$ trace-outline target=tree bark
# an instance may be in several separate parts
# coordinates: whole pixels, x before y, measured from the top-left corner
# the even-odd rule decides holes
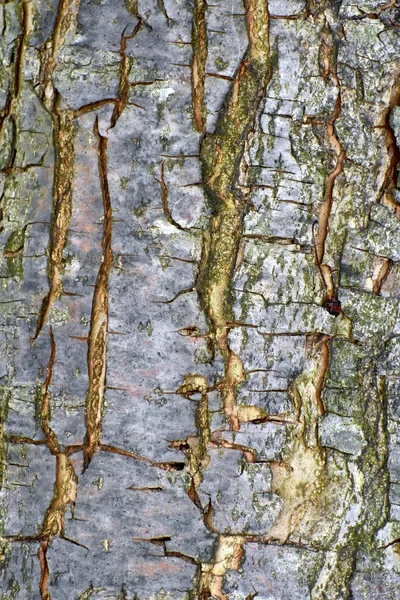
[[[349,600],[397,598],[400,581],[400,386],[400,267],[400,67],[399,48],[400,10],[396,2],[265,0],[4,0],[0,5],[2,62],[0,99],[1,335],[1,599],[260,600]]]

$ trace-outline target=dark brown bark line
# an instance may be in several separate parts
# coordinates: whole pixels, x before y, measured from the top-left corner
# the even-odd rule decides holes
[[[29,35],[31,27],[32,11],[32,4],[29,0],[21,3],[21,23],[22,31],[16,42],[15,58],[14,63],[15,66],[14,75],[6,104],[4,108],[0,113],[0,142],[5,121],[14,113],[20,95],[23,76],[22,70],[23,68],[24,53],[27,39]]]
[[[192,36],[192,58],[191,67],[192,89],[192,98],[193,116],[196,130],[200,133],[205,132],[205,115],[204,92],[205,84],[207,52],[206,8],[207,8],[206,0],[195,0],[193,13]]]
[[[108,328],[108,285],[110,270],[112,266],[113,258],[111,245],[112,231],[112,212],[107,173],[107,138],[101,135],[99,130],[97,117],[94,126],[94,133],[98,141],[98,165],[103,204],[103,218],[102,261],[98,273],[93,296],[91,317],[88,341],[88,353],[87,357],[89,385],[86,397],[86,435],[84,445],[84,471],[88,466],[93,456],[97,450],[100,442],[106,380],[106,352]]]
[[[9,148],[7,164],[3,167],[2,171],[6,177],[13,173],[15,168],[15,160],[17,152],[18,124],[18,107],[23,77],[23,70],[25,49],[32,25],[32,3],[28,1],[21,2],[21,27],[22,31],[16,42],[14,66],[14,72],[5,106],[0,113],[0,144],[4,143],[4,131],[7,121],[10,121],[11,131],[11,138]],[[2,203],[4,192],[0,198],[0,232],[3,231],[4,210]]]
[[[378,273],[372,275],[372,280],[373,284],[372,291],[375,294],[380,295],[382,287],[394,263],[390,258],[383,259]]]
[[[120,67],[119,97],[115,102],[114,110],[113,111],[110,122],[110,128],[114,128],[118,120],[125,109],[129,102],[129,98],[130,84],[129,80],[130,60],[126,53],[127,46],[127,42],[135,37],[142,28],[144,24],[144,21],[140,16],[137,24],[130,35],[125,35],[125,31],[121,34],[120,48],[119,52],[121,58]]]
[[[50,338],[50,354],[47,366],[45,379],[39,392],[37,398],[41,428],[44,435],[44,440],[36,440],[15,436],[10,437],[10,443],[15,443],[39,445],[45,445],[49,451],[56,458],[56,470],[53,496],[44,516],[42,525],[39,533],[33,536],[26,537],[22,536],[6,536],[10,541],[39,543],[38,556],[41,574],[39,588],[42,600],[51,600],[48,584],[49,580],[49,568],[47,558],[47,551],[49,544],[54,537],[65,537],[64,530],[65,514],[69,505],[73,513],[76,499],[78,479],[71,461],[68,455],[68,449],[62,450],[56,434],[51,427],[50,387],[53,379],[53,371],[56,360],[56,343],[51,326],[49,330]]]
[[[49,575],[49,569],[47,559],[47,549],[49,544],[53,538],[59,536],[65,539],[64,527],[66,510],[70,505],[72,513],[74,509],[77,492],[78,479],[72,464],[65,452],[58,452],[56,455],[56,478],[54,486],[54,493],[50,505],[46,511],[40,533],[36,536],[36,540],[41,543],[38,553],[41,575],[39,586],[42,600],[50,600],[51,598],[48,587]]]
[[[50,338],[51,348],[49,360],[46,370],[46,377],[43,385],[40,409],[40,418],[42,430],[45,436],[45,444],[50,452],[56,457],[56,476],[53,497],[49,506],[46,511],[41,530],[36,539],[41,542],[38,553],[41,575],[39,586],[42,600],[50,600],[51,596],[48,589],[49,571],[47,559],[47,551],[48,545],[52,538],[59,535],[64,537],[64,525],[65,513],[69,504],[73,508],[75,504],[77,489],[77,476],[70,460],[66,452],[62,451],[56,435],[50,425],[51,416],[50,405],[50,394],[49,390],[53,377],[53,370],[56,358],[56,345],[52,329],[50,326]]]
[[[338,41],[334,39],[330,26],[326,24],[327,34],[330,40],[330,45],[324,40],[321,45],[320,57],[322,76],[326,82],[332,82],[337,89],[337,97],[334,110],[326,126],[326,135],[330,146],[336,157],[336,161],[333,168],[327,176],[325,184],[324,197],[319,210],[318,221],[318,231],[315,237],[316,258],[321,274],[326,292],[326,301],[329,301],[336,297],[336,290],[332,275],[332,270],[330,266],[324,263],[325,247],[329,229],[329,221],[333,204],[333,197],[335,184],[337,179],[343,171],[345,158],[345,152],[340,140],[335,130],[335,122],[340,118],[341,112],[341,84],[337,72],[337,63]]]
[[[64,269],[63,254],[67,241],[72,211],[72,200],[74,153],[73,111],[60,108],[61,100],[58,91],[53,84],[53,75],[56,64],[57,54],[64,43],[68,31],[74,28],[79,7],[79,0],[60,0],[55,25],[51,35],[40,51],[41,61],[39,91],[39,96],[43,106],[51,115],[53,127],[53,141],[55,156],[53,184],[53,207],[51,220],[48,268],[49,290],[42,302],[34,335],[32,340],[36,340],[48,318],[53,304],[62,294],[62,274]]]
[[[47,321],[53,304],[62,295],[62,275],[64,268],[63,255],[67,240],[72,211],[73,170],[74,160],[73,124],[71,111],[65,110],[53,116],[53,135],[55,155],[53,194],[53,212],[51,222],[49,252],[49,290],[42,302],[38,317],[37,326],[32,340],[36,340]]]
[[[41,397],[37,399],[40,401],[39,412],[41,426],[45,439],[45,443],[51,453],[55,455],[61,450],[56,436],[50,425],[51,416],[50,399],[50,393],[49,389],[52,382],[53,374],[53,369],[56,358],[56,346],[52,326],[49,327],[51,350],[49,361],[46,370],[46,376],[45,381],[39,393]]]
[[[385,133],[385,141],[388,157],[387,168],[378,198],[378,201],[387,206],[394,212],[400,221],[400,203],[394,196],[393,192],[398,186],[398,177],[399,179],[398,166],[400,163],[400,149],[398,146],[396,136],[390,122],[393,109],[400,106],[400,67],[398,67],[394,78],[388,106],[382,113],[383,125]]]

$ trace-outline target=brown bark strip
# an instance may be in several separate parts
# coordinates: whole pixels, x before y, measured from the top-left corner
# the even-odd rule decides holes
[[[388,106],[383,112],[382,117],[384,122],[385,136],[385,141],[388,154],[388,161],[385,175],[381,190],[381,202],[394,211],[400,221],[400,205],[393,196],[393,190],[398,187],[398,166],[400,162],[400,150],[397,144],[396,136],[390,122],[391,115],[393,108],[400,105],[400,75],[397,71],[392,88]]]
[[[32,9],[32,2],[28,0],[21,3],[22,9],[22,32],[17,40],[14,60],[15,66],[14,78],[12,86],[12,90],[9,94],[8,99],[4,108],[0,113],[0,141],[5,120],[14,113],[16,105],[19,99],[23,77],[22,69],[23,65],[25,51],[26,41],[31,29],[33,12]]]
[[[239,430],[240,421],[236,399],[236,389],[246,379],[242,359],[230,348],[228,343],[229,323],[233,323],[232,312],[232,280],[237,260],[243,228],[243,220],[249,205],[250,189],[245,184],[247,166],[245,160],[245,155],[259,112],[260,105],[270,78],[269,14],[266,0],[245,0],[248,48],[239,66],[233,83],[226,97],[213,134],[206,133],[201,144],[200,155],[205,193],[213,215],[209,222],[209,227],[204,236],[197,283],[197,289],[203,309],[210,325],[210,333],[224,360],[224,375],[221,387],[222,402],[225,413],[229,416],[232,430]],[[222,590],[224,575],[227,569],[238,569],[242,558],[244,537],[221,535],[211,563],[202,565],[198,585],[199,597],[204,599],[211,596],[220,600],[228,600]]]
[[[120,68],[119,98],[115,103],[113,114],[112,113],[110,128],[114,128],[118,120],[128,103],[129,99],[129,93],[130,89],[129,76],[131,60],[126,54],[127,42],[135,37],[142,28],[144,24],[144,21],[140,16],[138,22],[131,34],[125,36],[125,31],[121,34],[120,48],[119,52],[121,57]]]
[[[38,555],[41,573],[41,576],[39,584],[39,589],[41,596],[41,600],[50,600],[51,597],[48,589],[49,571],[48,563],[47,558],[47,554],[48,542],[46,541],[39,546]]]
[[[191,66],[192,90],[192,101],[194,120],[196,130],[200,133],[205,132],[205,113],[204,98],[205,76],[205,71],[207,56],[207,34],[205,16],[207,5],[205,0],[195,0],[193,14],[192,37],[192,48],[193,54]]]
[[[53,135],[55,154],[53,193],[53,211],[50,234],[49,263],[49,291],[43,300],[39,313],[37,325],[33,340],[37,339],[48,318],[52,305],[60,296],[62,292],[62,274],[64,269],[63,254],[67,241],[69,227],[72,211],[73,168],[74,160],[73,127],[72,112],[65,110],[53,116]]]
[[[51,413],[50,404],[50,395],[49,388],[51,384],[53,375],[53,369],[56,357],[56,346],[52,328],[50,325],[50,335],[51,351],[49,361],[46,370],[46,378],[41,390],[40,413],[40,418],[42,430],[45,436],[45,441],[46,445],[52,454],[56,454],[60,452],[59,444],[56,435],[50,426]]]
[[[23,77],[23,67],[26,42],[31,30],[33,13],[32,8],[32,2],[28,1],[21,2],[21,18],[22,32],[16,41],[14,66],[14,76],[9,85],[8,95],[6,103],[4,107],[0,112],[0,146],[3,142],[3,132],[5,124],[9,119],[11,130],[10,148],[8,152],[8,156],[7,163],[2,171],[6,177],[13,173],[15,165],[15,160],[17,152],[16,147],[18,132],[18,116],[17,112]],[[0,205],[0,232],[4,230],[1,224],[4,219],[4,209]],[[0,195],[0,204],[2,204],[4,193]]]
[[[106,379],[106,352],[108,321],[108,287],[109,275],[113,259],[111,244],[112,232],[112,210],[107,177],[107,138],[100,134],[97,117],[94,126],[94,133],[98,141],[98,166],[103,202],[104,219],[102,245],[102,261],[98,273],[93,297],[90,327],[88,341],[88,353],[87,357],[89,385],[86,397],[86,435],[84,445],[84,470],[86,469],[99,446],[102,427],[102,419]]]
[[[329,344],[330,336],[323,336],[321,340],[318,344],[320,347],[319,352],[318,369],[316,373],[315,384],[315,399],[318,416],[319,418],[325,414],[325,409],[322,398],[323,390],[329,367],[330,355],[330,346]]]
[[[40,51],[41,59],[39,95],[44,108],[51,114],[53,123],[53,140],[55,155],[53,187],[53,210],[50,229],[49,259],[48,263],[49,291],[42,302],[38,317],[37,326],[32,340],[36,340],[48,318],[52,305],[60,296],[62,292],[63,254],[67,241],[72,209],[73,169],[74,165],[73,120],[73,111],[60,108],[61,98],[53,82],[53,75],[55,68],[58,51],[62,46],[69,31],[74,29],[80,0],[60,0],[55,24],[52,34]]]
[[[215,598],[219,600],[228,600],[228,596],[223,593],[223,578],[227,570],[238,570],[244,553],[243,546],[246,540],[245,536],[235,535],[220,535],[218,541],[213,563],[206,563],[201,565],[201,571],[199,579],[199,596],[200,600],[207,600],[210,598]]]
[[[344,161],[346,157],[344,149],[335,130],[335,122],[340,117],[341,111],[341,92],[340,81],[337,72],[337,44],[329,24],[326,21],[324,26],[325,34],[330,41],[329,45],[325,39],[320,46],[320,69],[321,75],[325,81],[331,81],[336,87],[338,91],[334,110],[326,126],[326,133],[329,144],[336,155],[336,162],[326,179],[325,185],[324,198],[319,209],[318,222],[318,231],[315,237],[315,245],[316,260],[323,280],[328,302],[336,297],[334,281],[332,275],[332,270],[330,266],[324,263],[325,245],[328,234],[330,214],[332,209],[334,188],[337,178],[343,171]]]
[[[65,512],[70,504],[73,512],[77,491],[77,476],[66,450],[62,452],[56,435],[50,425],[51,416],[50,405],[50,394],[49,390],[53,377],[53,370],[56,358],[56,344],[52,329],[50,326],[50,343],[51,347],[49,360],[46,369],[46,376],[40,392],[40,408],[39,412],[41,427],[45,437],[44,443],[50,452],[56,459],[56,477],[54,487],[53,497],[46,511],[40,532],[29,540],[40,542],[38,553],[41,573],[39,588],[42,600],[52,600],[48,589],[49,571],[47,559],[47,548],[53,537],[60,536],[64,538],[64,530]],[[29,438],[16,438],[10,440],[19,443],[32,443],[36,444],[35,440],[30,441]]]
[[[247,209],[250,190],[243,185],[243,179],[247,168],[244,162],[244,156],[251,132],[258,115],[259,107],[270,77],[269,28],[269,18],[267,6],[262,0],[246,0],[246,20],[249,43],[248,48],[239,66],[234,82],[227,95],[213,134],[205,134],[200,151],[205,192],[214,217],[210,219],[209,229],[204,237],[197,287],[203,308],[211,324],[212,334],[225,362],[225,375],[222,395],[225,412],[230,417],[232,429],[239,429],[239,420],[235,411],[235,389],[244,379],[243,362],[229,347],[227,338],[229,330],[228,322],[232,322],[231,305],[231,280],[236,263],[243,226],[243,220]]]
[[[50,540],[57,535],[64,536],[64,523],[66,510],[69,504],[73,513],[77,492],[77,478],[71,462],[68,456],[65,453],[61,452],[56,455],[56,478],[53,498],[46,512],[39,539]]]
[[[187,492],[189,497],[196,506],[202,510],[202,505],[197,490],[203,479],[203,473],[207,467],[210,460],[207,448],[211,436],[210,429],[210,421],[208,407],[208,392],[210,388],[207,378],[202,375],[194,374],[189,374],[184,376],[183,383],[175,392],[188,399],[195,394],[200,394],[201,398],[197,407],[195,420],[196,422],[197,435],[190,436],[184,440],[176,440],[171,443],[170,447],[183,451],[188,459],[188,464],[187,471],[191,478],[191,483]]]
[[[50,326],[50,336],[51,348],[49,361],[46,370],[46,377],[43,385],[40,412],[41,427],[45,436],[45,443],[51,454],[56,455],[56,479],[53,499],[49,507],[46,512],[44,523],[39,538],[47,540],[54,535],[63,534],[64,514],[68,504],[75,502],[77,479],[72,465],[66,451],[62,452],[56,435],[50,426],[50,397],[49,388],[52,382],[53,374],[53,370],[56,358],[56,345],[52,329]],[[52,523],[58,523],[57,528],[49,525]]]

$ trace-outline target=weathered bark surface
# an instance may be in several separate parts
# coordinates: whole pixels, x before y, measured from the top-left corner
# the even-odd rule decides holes
[[[400,290],[400,9],[397,2],[264,0],[6,0],[0,3],[2,62],[0,99],[1,321],[2,530],[0,591],[2,599],[273,600],[398,599],[400,584],[400,325],[399,302]]]

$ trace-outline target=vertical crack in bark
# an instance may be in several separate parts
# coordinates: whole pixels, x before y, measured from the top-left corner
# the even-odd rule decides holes
[[[66,451],[62,451],[56,435],[50,425],[51,416],[50,405],[50,393],[49,389],[52,382],[54,365],[56,358],[56,345],[52,329],[50,326],[50,340],[51,348],[49,360],[46,370],[46,377],[41,390],[40,407],[40,417],[41,427],[45,437],[45,445],[56,460],[56,477],[54,488],[53,497],[46,511],[40,533],[36,536],[36,540],[41,542],[38,553],[41,575],[39,586],[42,600],[50,600],[51,596],[48,589],[49,573],[47,558],[47,550],[52,538],[58,536],[65,537],[64,530],[65,513],[70,504],[73,513],[76,499],[78,480],[71,462]]]
[[[249,45],[239,66],[233,83],[226,97],[218,118],[214,134],[206,133],[201,144],[200,155],[203,182],[207,200],[212,213],[208,229],[204,234],[197,286],[199,297],[210,326],[213,339],[224,360],[224,378],[220,386],[224,411],[229,418],[232,430],[239,430],[240,424],[236,403],[236,389],[245,379],[243,363],[240,357],[230,349],[228,341],[229,323],[233,321],[232,312],[231,282],[237,260],[244,219],[249,204],[250,188],[245,185],[246,168],[245,155],[271,74],[269,36],[269,17],[267,3],[263,0],[245,0],[246,23]],[[243,552],[244,537],[220,535],[215,555],[209,566],[203,564],[199,580],[199,597],[204,599],[212,596],[221,600],[226,598],[222,591],[223,577],[228,568],[238,569]]]
[[[38,536],[38,540],[42,542],[38,553],[41,572],[41,577],[39,586],[42,600],[50,600],[51,597],[48,589],[49,571],[47,559],[47,550],[50,543],[54,537],[59,536],[66,540],[64,527],[65,514],[69,505],[73,514],[76,500],[78,479],[70,459],[65,452],[56,452],[56,480],[54,486],[54,490],[53,497],[49,506],[46,511],[41,530]]]
[[[138,17],[139,20],[131,34],[125,36],[125,29],[121,36],[120,47],[119,53],[121,57],[120,66],[119,98],[116,100],[110,123],[110,128],[114,128],[121,115],[128,104],[129,100],[130,85],[129,80],[129,76],[131,65],[131,58],[126,54],[127,42],[135,37],[142,28],[144,24],[143,18]]]
[[[205,110],[204,99],[205,75],[207,56],[207,40],[206,17],[205,19],[207,5],[205,0],[194,0],[192,32],[192,58],[191,67],[192,89],[192,101],[194,122],[196,130],[200,133],[205,132]]]
[[[77,490],[77,482],[78,480],[71,462],[68,456],[63,452],[56,453],[56,479],[54,489],[54,496],[46,512],[41,532],[39,538],[49,540],[58,535],[64,538],[64,528],[65,512],[70,504],[72,512],[75,505]]]
[[[72,210],[72,197],[74,154],[73,131],[73,121],[71,111],[63,110],[53,116],[53,134],[55,157],[53,192],[53,210],[50,233],[49,256],[48,268],[49,274],[49,291],[43,300],[39,313],[37,325],[33,340],[37,339],[48,318],[53,303],[58,299],[62,292],[63,253],[66,245]]]
[[[46,377],[40,392],[40,405],[39,412],[41,427],[45,437],[45,441],[46,445],[52,454],[56,455],[60,450],[57,438],[50,425],[51,416],[50,397],[50,393],[49,389],[52,382],[53,372],[56,356],[56,346],[52,328],[51,325],[49,329],[50,333],[50,337],[51,351],[49,361],[46,370]]]
[[[396,216],[400,221],[400,203],[394,196],[393,191],[398,188],[398,166],[400,162],[400,150],[397,144],[396,134],[391,125],[391,117],[394,107],[400,107],[400,75],[398,70],[393,83],[389,101],[387,108],[382,112],[381,119],[382,125],[385,131],[385,140],[388,156],[388,160],[385,173],[384,178],[378,198],[383,204],[395,212]]]
[[[111,245],[112,229],[112,210],[108,184],[107,169],[107,138],[100,134],[97,117],[94,126],[94,133],[98,141],[98,167],[102,194],[104,215],[103,216],[102,261],[98,273],[93,298],[88,344],[88,369],[89,385],[86,397],[86,435],[84,445],[84,470],[88,467],[93,455],[97,451],[100,441],[106,379],[106,353],[108,322],[108,280],[113,258]]]
[[[208,230],[204,235],[197,287],[203,308],[210,323],[215,342],[224,359],[225,371],[222,393],[224,410],[230,419],[232,428],[238,430],[239,424],[235,403],[236,387],[245,380],[243,364],[239,356],[229,348],[228,340],[229,324],[232,320],[231,297],[231,280],[235,267],[245,214],[248,206],[250,190],[244,186],[242,180],[246,170],[244,156],[249,137],[254,126],[265,90],[270,78],[269,19],[267,5],[261,0],[245,0],[246,18],[249,46],[239,66],[235,80],[226,97],[213,134],[206,133],[200,149],[200,157],[206,196],[212,212]]]
[[[32,27],[32,16],[33,18],[32,2],[29,0],[21,2],[21,18],[22,32],[18,38],[17,37],[14,63],[15,67],[11,91],[9,91],[7,101],[4,108],[0,113],[0,142],[5,121],[14,113],[19,100],[23,78],[23,67],[26,42]]]
[[[168,188],[165,181],[165,161],[163,161],[161,165],[160,176],[160,180],[156,180],[160,184],[161,190],[161,198],[163,211],[166,218],[169,223],[181,231],[187,231],[187,228],[183,227],[174,219],[172,214],[169,208],[168,197]]]
[[[41,600],[50,600],[50,596],[48,587],[49,575],[49,570],[47,558],[47,554],[48,542],[46,541],[41,543],[38,551],[38,555],[40,567],[41,575],[39,585],[39,589],[41,596]]]
[[[55,156],[53,184],[53,209],[51,221],[48,267],[49,291],[42,302],[38,317],[38,321],[33,340],[37,338],[48,318],[52,305],[62,294],[63,253],[66,245],[72,210],[72,201],[74,154],[73,111],[62,107],[62,99],[54,85],[53,76],[56,65],[57,54],[64,43],[67,34],[76,27],[77,12],[79,7],[79,0],[60,0],[54,29],[49,39],[41,50],[41,59],[39,95],[44,108],[51,114],[53,127],[53,140]]]
[[[325,79],[331,78],[338,90],[337,97],[333,113],[327,124],[326,132],[330,144],[333,151],[336,155],[336,162],[333,168],[327,177],[325,184],[324,198],[319,210],[318,225],[318,231],[315,238],[316,256],[324,282],[328,301],[332,300],[336,295],[335,286],[333,280],[331,267],[324,263],[325,247],[329,226],[329,220],[333,203],[333,193],[336,180],[343,171],[343,165],[345,158],[345,152],[337,135],[335,129],[335,122],[340,117],[341,109],[341,93],[340,82],[337,73],[336,54],[337,56],[337,44],[334,40],[329,26],[329,35],[331,38],[332,47],[329,47],[325,41],[322,43],[324,60],[324,73],[323,75]]]
[[[21,4],[21,23],[22,31],[16,42],[14,65],[14,73],[4,108],[0,112],[0,146],[4,141],[4,130],[8,119],[9,121],[11,130],[7,163],[2,170],[6,177],[12,172],[17,154],[18,121],[18,106],[21,92],[23,77],[23,68],[26,44],[32,27],[33,11],[33,2],[24,0]],[[0,205],[0,232],[3,230],[4,210]],[[2,203],[4,192],[0,195],[0,204]]]

